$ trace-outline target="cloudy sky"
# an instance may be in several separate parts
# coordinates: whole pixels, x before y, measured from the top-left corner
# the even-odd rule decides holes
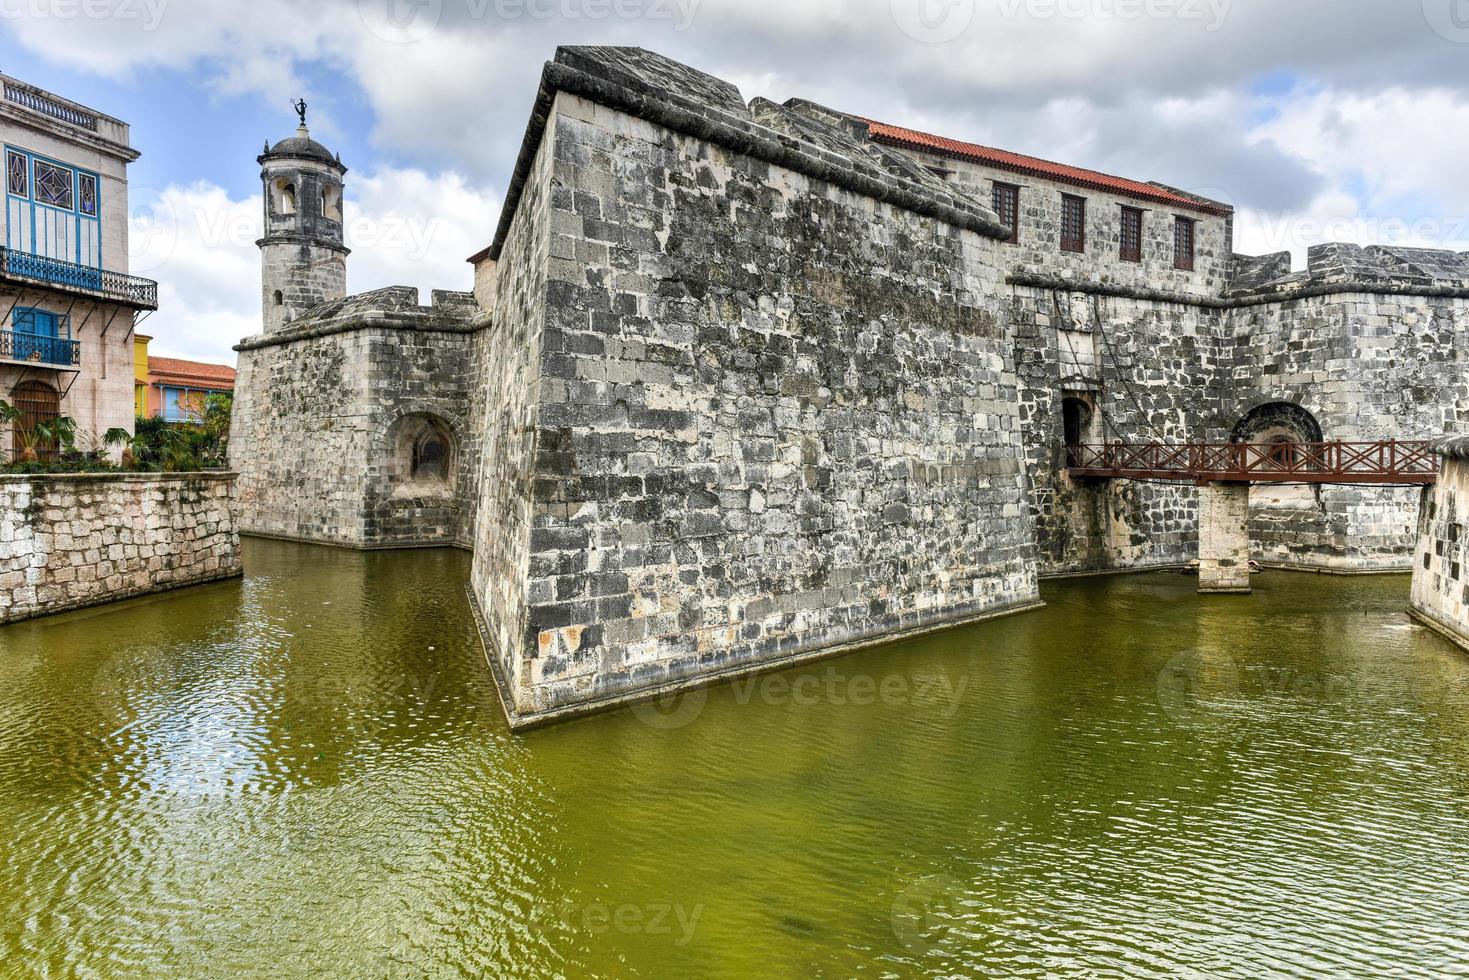
[[[155,353],[232,361],[231,343],[258,330],[258,154],[264,141],[291,135],[293,96],[307,98],[313,131],[348,163],[349,285],[353,292],[391,284],[468,289],[466,256],[488,242],[543,64],[558,44],[601,43],[645,46],[729,79],[748,97],[802,97],[896,123],[1193,190],[1235,204],[1240,251],[1294,250],[1300,266],[1306,245],[1323,239],[1469,247],[1469,70],[1469,0],[0,0],[1,70],[129,121],[142,158],[131,170],[132,271],[160,281],[162,309],[148,322]]]

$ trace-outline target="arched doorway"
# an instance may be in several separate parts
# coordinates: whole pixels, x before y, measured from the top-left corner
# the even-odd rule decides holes
[[[1298,405],[1287,402],[1271,402],[1256,407],[1244,415],[1235,425],[1231,435],[1231,442],[1264,445],[1287,442],[1310,443],[1323,441],[1322,428],[1312,413]]]
[[[1083,444],[1090,425],[1092,412],[1090,406],[1082,399],[1075,397],[1065,397],[1062,401],[1063,434],[1067,448]]]
[[[1271,402],[1256,407],[1244,415],[1233,428],[1230,442],[1245,443],[1261,448],[1265,457],[1257,466],[1282,470],[1300,467],[1303,462],[1302,452],[1297,445],[1324,442],[1322,427],[1313,414],[1305,408],[1290,402]],[[1280,511],[1303,512],[1319,510],[1320,504],[1316,487],[1305,485],[1258,483],[1251,487],[1250,500],[1252,507]]]
[[[392,428],[392,456],[388,466],[389,477],[397,486],[410,485],[417,490],[431,490],[436,488],[448,491],[453,489],[457,449],[452,431],[446,422],[434,415],[415,413],[401,417]]]
[[[20,420],[12,427],[12,459],[20,460],[31,440],[31,434],[39,423],[49,423],[58,418],[60,397],[56,389],[41,381],[26,381],[15,386],[11,393],[11,403],[20,413]],[[57,448],[53,440],[43,443],[36,443],[34,447],[40,460],[54,458]]]

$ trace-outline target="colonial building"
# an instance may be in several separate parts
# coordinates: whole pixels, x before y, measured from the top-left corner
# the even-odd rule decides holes
[[[0,132],[5,164],[4,242],[0,260],[0,396],[25,412],[22,428],[62,413],[74,419],[80,432],[100,434],[111,428],[133,429],[135,397],[132,335],[136,318],[158,307],[155,282],[128,275],[128,165],[140,156],[130,145],[127,123],[1,74]],[[19,436],[12,432],[3,449],[18,450]]]
[[[242,341],[230,455],[240,474],[243,531],[363,547],[448,544],[473,549],[470,591],[511,723],[529,725],[695,683],[1036,606],[1040,575],[1182,566],[1198,555],[1199,492],[1191,485],[1071,479],[1066,447],[1083,442],[1256,442],[1420,438],[1469,429],[1469,256],[1445,251],[1323,244],[1293,273],[1289,255],[1236,255],[1230,207],[1194,194],[868,120],[803,101],[746,103],[734,85],[638,48],[562,48],[545,68],[493,241],[474,257],[474,294],[435,292],[428,307],[402,286],[348,297],[341,227],[329,218],[345,167],[303,131],[260,156],[267,233],[263,245],[263,333]],[[1325,571],[1404,570],[1413,555],[1416,490],[1333,487],[1252,496],[1251,543],[1260,560]]]
[[[232,393],[237,369],[227,365],[151,355],[146,358],[146,377],[139,415],[164,418],[167,422],[196,422],[202,420],[210,395]]]

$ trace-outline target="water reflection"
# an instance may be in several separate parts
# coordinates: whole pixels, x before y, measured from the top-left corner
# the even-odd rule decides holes
[[[0,943],[7,965],[42,974],[643,976],[1084,974],[1252,976],[1271,971],[1431,976],[1469,967],[1469,777],[1469,659],[1403,617],[1407,581],[1261,574],[1253,597],[1196,597],[1190,579],[1155,575],[1048,585],[1046,610],[710,689],[676,719],[631,709],[514,737],[506,732],[461,593],[468,560],[456,551],[365,553],[249,541],[245,579],[0,629]]]

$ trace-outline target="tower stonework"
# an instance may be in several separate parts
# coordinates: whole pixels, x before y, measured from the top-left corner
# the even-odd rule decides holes
[[[257,242],[262,258],[262,313],[265,333],[275,333],[310,308],[346,297],[346,258],[350,251],[343,243],[343,178],[347,168],[324,145],[312,139],[304,121],[304,115],[295,135],[266,148],[258,158],[263,186],[264,236]]]

